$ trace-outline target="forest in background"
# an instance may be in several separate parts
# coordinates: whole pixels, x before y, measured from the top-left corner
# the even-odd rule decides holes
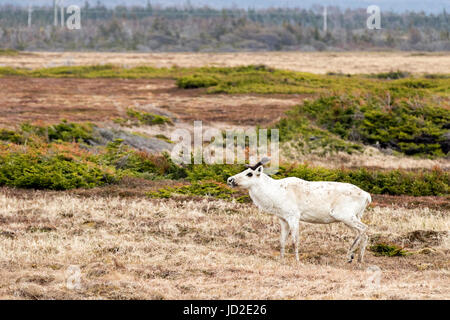
[[[92,51],[219,52],[250,51],[316,51],[389,50],[450,51],[450,26],[448,13],[444,10],[438,14],[429,14],[422,12],[381,12],[381,30],[370,30],[365,26],[368,15],[365,9],[348,9],[344,10],[334,7],[327,7],[327,31],[323,27],[324,22],[323,7],[317,6],[307,9],[278,8],[264,9],[218,9],[188,6],[181,7],[168,7],[152,6],[149,1],[146,6],[138,6],[130,7],[120,6],[109,8],[99,3],[93,7],[87,3],[81,9],[81,30],[72,30],[54,25],[53,7],[34,7],[31,17],[31,26],[28,25],[28,8],[8,5],[0,6],[0,47],[19,50],[38,51]]]

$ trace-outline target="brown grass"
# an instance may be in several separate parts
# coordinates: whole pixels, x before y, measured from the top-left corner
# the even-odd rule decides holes
[[[118,117],[126,117],[126,109],[131,107],[150,112],[160,112],[172,115],[180,121],[188,122],[191,126],[194,120],[201,120],[209,123],[214,122],[222,122],[249,125],[272,123],[281,117],[292,106],[300,103],[304,97],[299,95],[274,95],[270,97],[254,95],[205,95],[203,90],[185,90],[177,88],[174,80],[158,79],[145,80],[141,79],[128,80],[124,79],[53,79],[9,77],[2,79],[0,83],[0,126],[10,127],[25,121],[45,123],[54,123],[64,119],[71,121],[88,121],[96,123],[103,123]]]
[[[76,52],[44,52],[40,53],[28,53],[13,57],[7,56],[0,56],[0,65],[37,69],[35,68],[52,67],[66,65],[90,65],[102,63],[109,63],[117,65],[130,67],[142,65],[149,65],[157,67],[171,67],[175,65],[182,67],[215,66],[233,66],[253,64],[265,64],[271,67],[323,74],[330,72],[341,72],[347,74],[376,73],[399,70],[417,73],[446,73],[450,68],[450,55],[446,52],[429,53],[413,52],[284,52],[251,52],[229,53],[118,53]]]
[[[345,253],[353,236],[347,228],[339,224],[327,225],[301,224],[301,263],[294,262],[290,247],[287,259],[279,262],[279,225],[272,216],[259,213],[254,206],[212,200],[196,201],[150,200],[143,197],[127,198],[95,196],[82,198],[68,193],[29,192],[21,198],[3,190],[0,196],[0,298],[12,299],[267,299],[446,299],[450,298],[449,265],[448,212],[428,209],[397,209],[374,207],[367,212],[363,220],[369,225],[371,238],[402,244],[415,254],[404,257],[376,257],[368,251],[365,265],[345,263]],[[66,287],[67,268],[71,265],[78,265],[81,271],[81,289],[72,291]],[[369,286],[368,279],[371,273],[366,268],[374,264],[382,270],[380,286]],[[423,236],[412,239],[412,232],[417,230],[435,231],[431,240]]]

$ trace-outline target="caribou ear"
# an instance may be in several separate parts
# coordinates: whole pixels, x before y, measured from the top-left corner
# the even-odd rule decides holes
[[[256,170],[256,175],[259,176],[260,176],[263,171],[263,167],[261,164]]]

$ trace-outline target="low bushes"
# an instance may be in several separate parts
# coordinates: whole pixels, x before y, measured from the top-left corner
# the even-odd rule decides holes
[[[136,110],[132,108],[128,108],[126,113],[127,117],[124,118],[120,117],[113,119],[113,121],[121,126],[130,127],[143,125],[147,125],[151,126],[156,125],[164,125],[162,124],[174,125],[171,119],[167,117],[151,113]]]
[[[194,194],[207,194],[220,196],[217,189],[227,194],[231,192],[225,184],[227,178],[245,169],[243,165],[206,164],[181,166],[174,164],[168,154],[159,155],[138,151],[126,145],[119,139],[104,146],[92,146],[87,143],[91,137],[92,127],[88,125],[64,123],[47,127],[24,125],[19,131],[0,130],[0,185],[8,185],[17,187],[60,190],[73,188],[98,186],[119,181],[124,175],[149,179],[162,179],[183,180],[193,184],[184,192]],[[448,173],[438,168],[420,171],[351,169],[330,169],[300,165],[282,165],[274,178],[278,179],[293,176],[312,181],[334,181],[352,183],[373,194],[424,196],[443,195],[449,194],[450,177]]]
[[[175,195],[194,196],[208,196],[213,197],[218,199],[229,200],[235,199],[238,202],[249,202],[249,197],[245,195],[241,195],[239,191],[228,187],[224,184],[216,181],[200,181],[198,182],[193,182],[190,184],[177,187],[170,187],[162,188],[157,191],[149,192],[149,196],[159,198],[169,198]]]
[[[402,170],[390,170],[386,171],[378,170],[369,170],[364,168],[358,169],[329,169],[318,167],[310,167],[306,165],[300,165],[288,167],[280,167],[280,171],[275,177],[280,178],[292,176],[311,181],[331,181],[351,183],[370,193],[378,194],[422,196],[445,195],[450,193],[450,175],[442,170],[437,168],[430,171],[414,172]]]
[[[85,160],[78,159],[76,157],[48,148],[43,148],[37,149],[26,147],[22,151],[18,148],[13,148],[2,145],[0,156],[0,185],[4,185],[25,188],[63,190],[82,187],[85,188],[99,186],[116,181],[115,172],[106,168]]]
[[[4,129],[0,129],[0,140],[7,141],[17,144],[24,144],[25,142],[38,145],[42,143],[55,141],[70,142],[77,142],[81,143],[86,142],[93,138],[92,134],[93,132],[93,125],[88,123],[84,124],[70,123],[64,120],[61,123],[48,126],[39,126],[26,123],[22,124],[19,130],[16,131]]]
[[[167,117],[159,115],[136,110],[131,108],[127,109],[127,116],[138,121],[140,124],[149,125],[168,124],[172,125],[173,124],[171,120]]]
[[[352,183],[373,194],[407,195],[420,196],[445,195],[450,193],[449,182],[449,175],[437,169],[430,172],[415,173],[396,170],[383,172],[381,171],[369,171],[365,169],[355,170],[313,168],[303,165],[286,168],[281,166],[279,173],[273,177],[278,179],[290,176],[294,176],[311,181],[332,181]],[[250,200],[246,192],[238,189],[231,189],[225,184],[226,178],[241,171],[237,166],[213,165],[215,166],[197,165],[192,168],[193,171],[188,170],[188,178],[192,183],[178,187],[168,187],[159,189],[158,191],[150,192],[148,196],[159,198],[168,198],[174,195],[179,194],[187,196],[209,196],[227,200],[234,200],[240,202],[248,202]]]
[[[280,140],[284,142],[290,141],[297,151],[306,154],[316,153],[323,154],[333,154],[341,151],[350,154],[363,151],[363,145],[343,139],[337,135],[319,127],[305,117],[304,116],[300,116],[294,112],[288,112],[287,117],[280,120],[274,127],[279,130]]]
[[[392,245],[381,243],[377,243],[377,244],[370,246],[368,249],[373,252],[375,256],[389,256],[387,257],[404,256],[411,254],[405,250],[402,249],[402,248],[392,244]]]
[[[289,177],[296,177],[310,181],[331,181],[351,183],[356,185],[370,193],[377,194],[403,195],[420,196],[445,195],[450,193],[450,174],[438,168],[428,171],[421,171],[417,172],[402,170],[371,170],[363,168],[359,169],[330,169],[319,167],[311,167],[307,165],[302,164],[298,165],[281,165],[278,173],[272,177],[278,179]],[[191,182],[206,180],[213,180],[225,183],[227,178],[244,170],[244,166],[234,165],[203,165],[191,165],[187,170],[187,177]]]
[[[288,112],[288,117],[280,121],[276,127],[280,129],[280,137],[285,141],[299,135],[306,136],[312,131],[308,125],[308,121],[312,121],[325,132],[317,131],[314,136],[324,136],[333,134],[348,142],[352,141],[372,145],[377,145],[382,148],[390,148],[408,155],[416,155],[428,157],[445,156],[449,151],[447,134],[450,121],[450,110],[430,105],[416,101],[414,104],[411,100],[399,99],[388,101],[383,101],[376,97],[365,98],[345,95],[331,95],[312,100],[307,100],[301,105],[294,108]]]
[[[281,166],[279,171],[273,178],[278,179],[289,177],[296,177],[310,181],[331,181],[351,183],[356,185],[364,190],[373,194],[405,195],[418,196],[425,196],[446,195],[450,193],[450,177],[448,173],[437,168],[430,171],[417,172],[413,172],[402,170],[391,170],[387,171],[362,169],[329,169],[318,167],[310,167],[306,165],[292,165],[288,166]],[[181,192],[177,192],[178,189],[169,188],[165,190],[161,189],[158,194],[154,194],[154,196],[169,196],[174,193],[197,195],[207,194],[211,195],[215,194],[216,185],[211,185],[210,182],[213,181],[224,184],[227,178],[244,170],[244,166],[234,165],[190,165],[186,170],[187,178],[193,185],[181,188]],[[206,184],[202,184],[200,190],[196,184],[205,182],[208,181]],[[220,185],[224,188],[229,188],[225,185]],[[227,195],[230,191],[224,191]]]
[[[221,182],[226,182],[227,178],[240,172],[246,168],[242,165],[237,165],[211,164],[211,165],[203,163],[204,164],[198,164],[196,165],[192,164],[187,167],[187,176],[188,180],[193,181],[209,180],[213,180]]]
[[[205,88],[214,86],[218,84],[218,80],[214,77],[196,74],[192,75],[179,78],[176,83],[178,87],[185,89],[201,88]]]
[[[379,73],[370,75],[370,77],[381,79],[393,80],[405,78],[413,76],[411,74],[411,73],[404,71],[396,70],[398,71],[391,71],[384,73]]]
[[[25,138],[22,134],[15,131],[4,129],[0,129],[0,140],[3,141],[9,141],[16,144],[22,144],[25,142]]]
[[[19,145],[11,143],[0,143],[0,185],[4,185],[25,188],[60,190],[79,188],[89,188],[120,181],[125,176],[130,176],[151,179],[180,179],[187,177],[185,169],[174,164],[167,155],[152,155],[134,150],[126,146],[121,145],[120,141],[113,142],[105,147],[95,147],[95,153],[88,151],[86,147],[80,148],[80,144],[59,141],[47,144],[42,142],[38,145]]]
[[[225,183],[227,178],[243,170],[243,165],[190,165],[184,168],[173,163],[168,154],[160,155],[153,155],[137,151],[121,144],[121,141],[116,141],[105,147],[97,147],[96,155],[82,148],[76,143],[54,143],[37,147],[8,144],[1,144],[0,163],[0,185],[7,185],[26,188],[47,189],[66,189],[98,186],[118,181],[125,176],[131,176],[154,180],[159,179],[187,180],[193,184],[205,181],[213,181],[221,184]],[[450,188],[450,178],[448,173],[436,168],[430,171],[414,172],[399,170],[391,170],[387,171],[362,169],[329,169],[304,165],[281,166],[279,172],[273,177],[277,179],[294,176],[311,181],[334,181],[352,183],[373,194],[381,194],[423,196],[444,195],[449,194]],[[207,193],[213,196],[218,193],[213,190],[217,185],[202,185],[201,191],[197,186],[186,190],[194,194]],[[220,186],[226,188],[225,184]]]

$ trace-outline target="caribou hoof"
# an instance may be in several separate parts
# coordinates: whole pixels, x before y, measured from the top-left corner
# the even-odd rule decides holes
[[[354,254],[352,254],[348,260],[347,262],[349,263],[353,263],[352,262],[354,258]]]

